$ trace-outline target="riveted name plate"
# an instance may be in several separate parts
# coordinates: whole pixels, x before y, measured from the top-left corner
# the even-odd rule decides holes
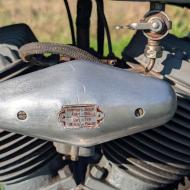
[[[104,115],[103,111],[99,108],[99,106],[92,104],[88,104],[90,105],[75,105],[63,106],[59,114],[59,118],[58,119],[61,124],[62,127],[67,128],[96,128],[100,127],[100,123],[104,120]]]

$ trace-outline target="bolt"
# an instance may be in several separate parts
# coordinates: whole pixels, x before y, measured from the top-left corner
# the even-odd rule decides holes
[[[141,118],[144,114],[144,110],[141,108],[137,108],[135,111],[135,116],[139,118],[140,116]]]
[[[71,160],[73,161],[77,161],[78,160],[79,152],[79,147],[75,146],[71,146]]]
[[[153,19],[149,19],[151,20],[149,21],[151,25],[151,29],[152,31],[157,33],[161,31],[162,31],[163,27],[163,25],[162,21],[158,18],[151,18]]]
[[[27,116],[26,112],[22,111],[19,111],[17,114],[17,118],[20,120],[26,120]]]
[[[152,26],[154,29],[158,29],[159,27],[159,23],[158,22],[154,22],[153,21]]]
[[[91,172],[90,172],[93,177],[97,179],[102,179],[105,173],[105,169],[100,167],[96,165],[92,167]]]

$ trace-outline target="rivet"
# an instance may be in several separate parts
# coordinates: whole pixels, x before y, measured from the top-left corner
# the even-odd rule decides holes
[[[26,112],[22,111],[19,111],[17,114],[17,118],[20,120],[26,120],[27,116]]]
[[[135,116],[139,118],[140,116],[141,118],[144,114],[144,110],[141,108],[137,108],[135,111]]]

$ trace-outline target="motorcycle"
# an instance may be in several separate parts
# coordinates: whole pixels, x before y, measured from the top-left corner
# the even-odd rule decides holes
[[[89,190],[127,190],[182,189],[188,187],[188,177],[190,173],[190,149],[190,88],[189,61],[190,57],[189,38],[179,38],[169,33],[173,23],[165,12],[165,4],[171,4],[175,6],[190,7],[190,0],[164,0],[160,1],[150,0],[150,9],[140,21],[122,26],[116,26],[116,29],[128,29],[137,31],[122,53],[122,58],[116,57],[113,51],[109,29],[104,10],[104,0],[96,0],[97,10],[97,52],[89,46],[90,37],[89,33],[92,4],[92,0],[77,0],[76,34],[68,1],[64,0],[68,16],[72,40],[72,44],[61,44],[49,42],[39,42],[29,26],[25,24],[16,24],[0,28],[0,149],[0,181],[4,186],[5,190],[38,190],[80,189]],[[104,57],[104,33],[106,33],[108,44],[109,55]]]

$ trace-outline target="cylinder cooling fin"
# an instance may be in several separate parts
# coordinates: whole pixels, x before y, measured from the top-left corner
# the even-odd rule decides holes
[[[39,180],[43,179],[43,176],[49,176],[55,175],[57,171],[62,165],[62,159],[60,155],[56,152],[55,148],[51,142],[46,141],[10,132],[4,131],[0,129],[0,183],[8,185],[7,187],[9,187],[13,184],[19,183],[33,178],[37,176],[42,176]],[[34,35],[31,30],[27,25],[23,24],[17,24],[0,28],[0,79],[6,80],[8,76],[9,77],[13,77],[12,73],[15,73],[14,77],[15,76],[23,72],[24,65],[21,63],[17,63],[17,60],[19,60],[18,48],[27,43],[38,41]],[[34,186],[39,187],[44,183],[40,182]],[[34,182],[37,183],[37,180]]]
[[[32,67],[20,60],[18,49],[26,43],[35,42],[37,41],[37,39],[29,27],[25,24],[12,24],[14,25],[5,26],[0,28],[0,82],[2,82],[9,79],[19,75],[34,71],[37,68]]]
[[[3,182],[7,184],[18,182],[23,180],[27,178],[31,175],[37,170],[41,167],[42,167],[55,157],[57,153],[56,152],[54,147],[52,143],[34,138],[29,137],[17,134],[4,131],[3,130],[0,134],[0,182]]]
[[[163,187],[165,190],[168,185],[175,183],[180,180],[185,176],[189,175],[190,171],[190,136],[189,138],[190,130],[190,100],[184,97],[178,96],[178,108],[176,113],[172,120],[163,126],[150,130],[130,136],[112,141],[104,144],[103,147],[103,153],[111,163],[115,164],[119,167],[125,170],[126,174],[138,179],[132,183],[138,183],[139,180],[146,184],[146,189],[155,189]]]

